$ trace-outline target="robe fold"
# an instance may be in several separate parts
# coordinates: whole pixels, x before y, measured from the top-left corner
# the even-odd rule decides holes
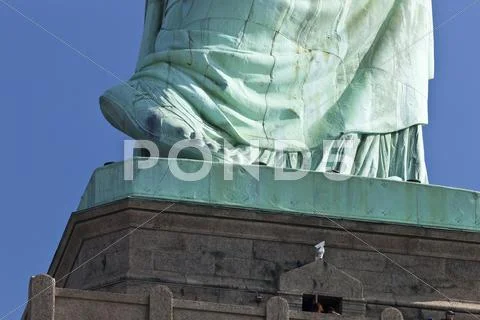
[[[311,170],[327,170],[338,167],[338,172],[384,178],[395,176],[408,180],[427,182],[423,147],[422,126],[428,123],[428,80],[433,77],[433,26],[431,0],[147,0],[145,31],[136,72],[130,81],[107,91],[101,99],[102,112],[114,126],[136,139],[148,139],[167,147],[182,139],[199,139],[222,160],[243,163],[263,162],[268,165],[278,165],[279,157],[285,167],[298,167],[302,152],[308,150],[312,156]],[[338,166],[341,162],[349,159],[352,165]],[[331,147],[331,140],[341,147]],[[280,151],[287,156],[278,157]]]

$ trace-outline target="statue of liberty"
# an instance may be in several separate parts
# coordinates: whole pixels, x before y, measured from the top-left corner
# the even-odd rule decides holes
[[[303,169],[305,149],[311,154],[308,170],[332,170],[345,174],[384,178],[399,177],[404,180],[428,182],[424,156],[422,128],[428,121],[428,80],[433,77],[432,0],[147,0],[144,33],[136,72],[128,82],[108,90],[100,99],[102,112],[111,124],[133,138],[154,141],[165,155],[176,142],[189,139],[209,149],[216,160],[245,164],[261,164]],[[346,159],[351,159],[352,166],[339,165]]]

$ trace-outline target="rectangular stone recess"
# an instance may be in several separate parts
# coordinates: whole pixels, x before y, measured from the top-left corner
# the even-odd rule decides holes
[[[225,168],[223,164],[181,159],[176,160],[179,169],[188,173],[197,172],[205,165],[212,168],[199,181],[185,181],[173,174],[168,160],[159,158],[157,164],[149,169],[138,169],[139,158],[133,159],[134,175],[132,181],[124,181],[124,162],[114,163],[98,169],[93,174],[77,209],[84,210],[124,198],[133,197],[155,199],[169,201],[185,201],[201,204],[206,204],[289,213],[326,216],[368,221],[380,221],[448,229],[480,231],[479,192],[381,179],[335,175],[318,172],[306,172],[302,179],[290,181],[275,181],[275,168],[262,166],[233,166]],[[258,180],[250,173],[258,171]]]

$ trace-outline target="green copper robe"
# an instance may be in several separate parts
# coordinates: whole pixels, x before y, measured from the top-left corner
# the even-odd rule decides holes
[[[140,57],[135,74],[129,82],[107,91],[101,99],[102,112],[114,126],[136,139],[154,140],[164,151],[180,139],[193,139],[209,147],[219,160],[245,163],[262,162],[273,165],[280,152],[285,153],[281,165],[289,167],[299,167],[302,161],[300,151],[307,149],[312,155],[311,170],[337,170],[343,173],[380,177],[398,176],[404,179],[427,181],[423,151],[422,125],[427,123],[428,80],[433,77],[433,45],[431,0],[160,0],[149,0],[147,4],[145,30]],[[338,165],[347,157],[354,159],[354,165],[345,167]],[[331,140],[336,141],[332,147],[325,143]]]

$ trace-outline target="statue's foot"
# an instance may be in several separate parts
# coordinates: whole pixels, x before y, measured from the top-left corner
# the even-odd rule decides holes
[[[169,157],[171,151],[177,151],[181,148],[182,152],[174,155],[181,158],[204,159],[206,152],[213,161],[244,164],[266,164],[274,166],[298,167],[295,160],[298,156],[298,152],[292,152],[285,157],[281,157],[285,163],[277,163],[276,151],[248,145],[232,145],[224,141],[226,136],[222,136],[220,131],[211,127],[203,121],[181,96],[177,95],[173,92],[171,97],[155,83],[137,80],[129,83],[130,85],[119,85],[107,91],[100,99],[101,110],[108,121],[116,128],[137,140],[147,140],[155,142],[159,148],[160,156]],[[183,142],[181,146],[177,144]]]
[[[104,93],[100,98],[100,108],[104,116],[110,124],[120,131],[135,139],[142,139],[144,134],[144,133],[136,123],[133,113],[128,106],[133,102],[131,94],[123,90],[123,85],[122,89],[118,87],[113,88]]]
[[[184,119],[180,110],[173,106],[163,97],[151,94],[144,91],[136,87],[127,85],[119,85],[107,91],[100,99],[101,110],[107,120],[116,128],[137,140],[147,140],[155,142],[159,148],[161,156],[167,156],[173,146],[180,141],[186,141],[191,143],[199,148],[208,147],[202,138],[202,134],[193,126]],[[194,152],[190,147],[183,152],[183,157],[196,158],[200,156],[198,152]]]

